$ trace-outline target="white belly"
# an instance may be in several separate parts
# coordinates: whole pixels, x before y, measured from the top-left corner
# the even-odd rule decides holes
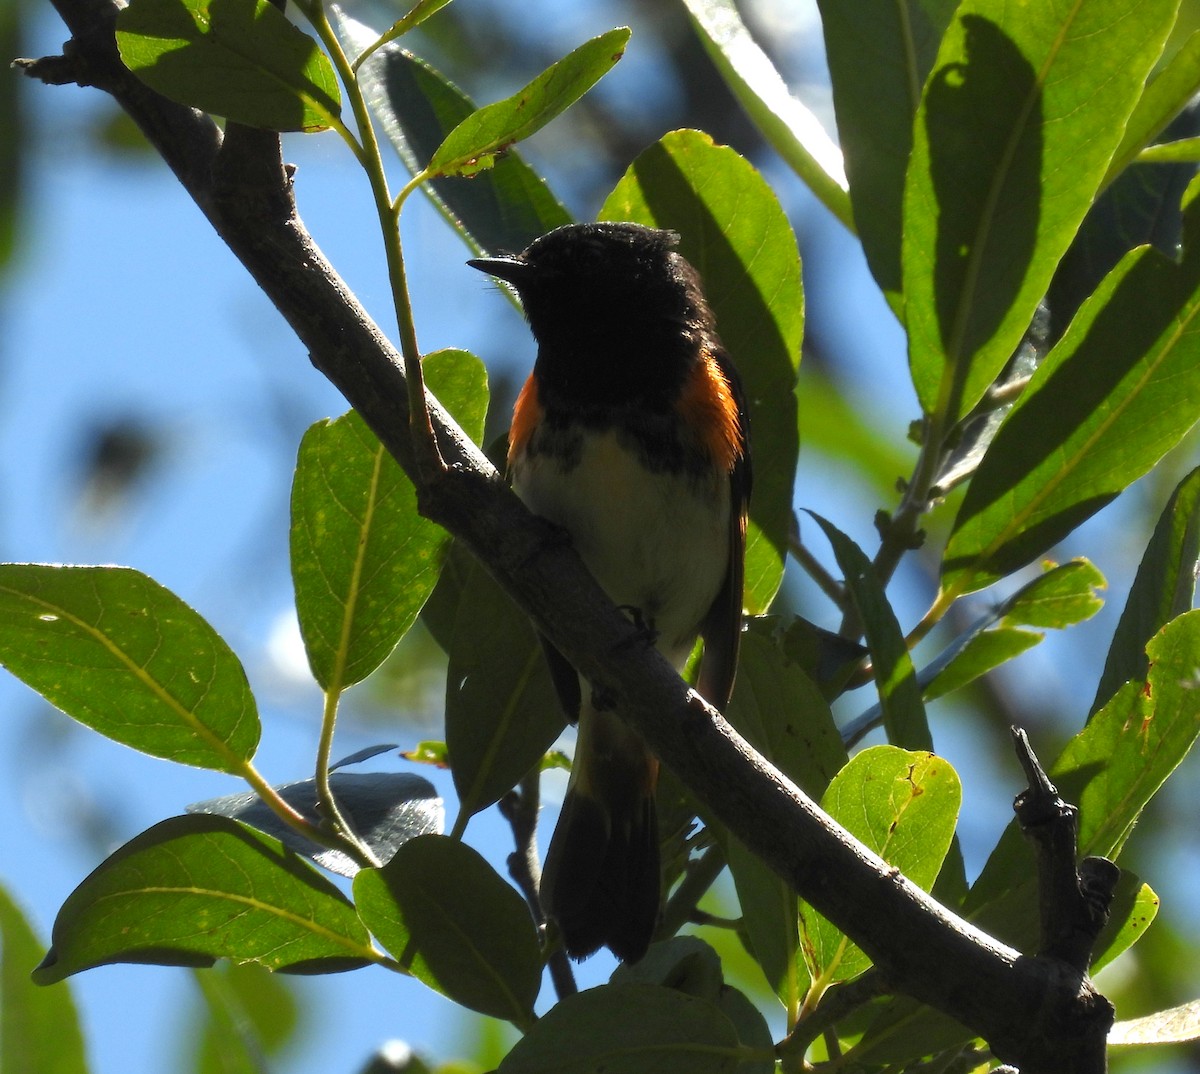
[[[585,564],[616,605],[638,610],[643,621],[657,632],[657,647],[679,668],[686,660],[700,625],[725,577],[729,554],[730,483],[724,478],[682,480],[679,475],[647,472],[611,431],[585,435],[579,464],[564,474],[557,460],[541,454],[515,461],[512,487],[532,511],[566,529]]]

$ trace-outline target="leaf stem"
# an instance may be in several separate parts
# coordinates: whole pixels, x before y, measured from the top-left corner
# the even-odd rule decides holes
[[[393,203],[389,189],[378,138],[367,106],[359,87],[355,68],[350,62],[328,18],[322,0],[302,1],[302,8],[327,50],[344,88],[355,118],[361,144],[358,159],[368,177],[382,234],[408,394],[411,433],[418,466],[423,476],[444,473],[446,466],[438,447],[425,399],[425,389],[399,226],[400,210],[409,193],[428,177],[424,170],[412,179]]]
[[[315,773],[315,778],[318,806],[325,820],[330,824],[337,839],[339,849],[350,852],[361,864],[371,868],[379,868],[382,864],[372,850],[361,838],[341,810],[331,784],[330,761],[338,708],[341,692],[340,688],[330,688],[325,691],[321,730],[318,745]]]
[[[364,859],[362,850],[356,842],[352,842],[334,832],[312,823],[283,798],[272,784],[256,769],[251,761],[244,761],[238,774],[246,781],[261,800],[285,823],[299,834],[316,844],[348,854],[364,866],[373,867],[377,865],[369,856]]]

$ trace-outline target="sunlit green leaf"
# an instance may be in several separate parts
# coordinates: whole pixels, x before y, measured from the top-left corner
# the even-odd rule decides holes
[[[1200,138],[1194,138],[1180,139],[1149,147],[1141,152],[1136,159],[1140,163],[1196,162],[1200,161]]]
[[[428,985],[466,1007],[525,1026],[531,1021],[541,977],[541,961],[534,922],[524,901],[474,849],[448,837],[428,835],[407,842],[384,869],[360,871],[354,882],[355,899],[362,919],[395,958]]]
[[[793,96],[768,55],[754,41],[732,0],[683,0],[696,31],[725,82],[764,137],[830,211],[849,228],[855,227],[846,191],[847,181],[839,149],[816,117],[800,100]]]
[[[50,984],[85,969],[116,962],[206,966],[218,958],[257,962],[271,969],[298,972],[332,972],[357,967],[378,958],[352,905],[330,882],[271,838],[223,817],[192,815],[162,821],[117,850],[79,885],[60,909],[53,930],[51,949],[33,976],[38,984]]]
[[[291,560],[301,632],[314,676],[323,689],[338,691],[355,684],[377,668],[409,629],[436,583],[450,537],[441,527],[419,515],[414,485],[353,410],[335,421],[318,422],[309,429],[301,443],[292,492]],[[475,440],[481,439],[487,403],[486,371],[477,358],[462,351],[438,351],[426,356],[422,363],[427,385]]]
[[[0,886],[0,1070],[33,1074],[86,1074],[88,1066],[76,1008],[71,992],[66,986],[47,990],[37,988],[30,980],[30,972],[38,964],[44,950],[25,917],[4,888]]]
[[[1002,608],[1002,621],[1006,625],[1064,628],[1088,619],[1099,611],[1104,602],[1096,593],[1105,587],[1105,579],[1093,564],[1083,558],[1059,565],[1049,565],[1043,574],[1025,586],[1005,602]]]
[[[1116,857],[1142,810],[1190,750],[1200,732],[1200,687],[1197,683],[1200,647],[1200,612],[1190,612],[1170,622],[1147,646],[1148,678],[1123,685],[1112,698],[1068,744],[1048,773],[1063,798],[1079,807],[1078,854]],[[974,921],[1001,940],[1027,949],[1037,922],[1033,853],[1013,823],[1007,829],[971,890],[965,907]]]
[[[556,63],[511,97],[483,107],[465,118],[450,133],[433,154],[425,169],[431,177],[457,175],[469,176],[490,167],[499,153],[536,132],[568,108],[609,71],[622,56],[630,35],[629,28],[618,28],[590,40]]]
[[[1190,1042],[1200,1038],[1200,1000],[1194,1000],[1182,1005],[1139,1018],[1115,1023],[1108,1036],[1108,1046],[1118,1047]]]
[[[879,856],[925,890],[931,889],[953,840],[961,799],[961,787],[957,774],[946,760],[926,752],[911,752],[891,746],[877,746],[858,753],[833,780],[821,801],[822,809]],[[806,956],[814,978],[826,984],[856,976],[870,965],[866,955],[837,929],[809,907],[801,909]]]
[[[334,125],[340,112],[340,92],[332,66],[313,39],[296,27],[269,0],[134,0],[117,15],[117,41],[123,62],[147,85],[170,99],[246,125],[280,131],[318,131]]]
[[[431,180],[422,187],[455,231],[460,234],[473,253],[490,253],[521,250],[541,234],[572,221],[570,216],[546,185],[513,149],[496,160],[494,168],[469,178],[453,177]],[[451,131],[477,108],[461,90],[423,60],[392,44],[381,48],[363,62],[357,76],[365,99],[408,171],[416,175]],[[378,35],[338,10],[338,28],[353,50],[369,48]]]
[[[219,771],[239,773],[256,749],[261,728],[243,667],[216,632],[193,610],[145,575],[127,568],[4,564],[0,566],[0,663],[64,712],[102,734],[148,754]]]
[[[792,514],[792,496],[798,448],[796,382],[804,309],[799,257],[793,230],[774,193],[752,166],[728,147],[717,147],[707,135],[694,131],[675,131],[638,156],[600,210],[600,220],[628,220],[676,230],[681,236],[679,250],[700,273],[723,341],[741,375],[750,411],[755,469],[746,565],[745,607],[753,613],[764,611],[780,586]]]
[[[1044,636],[1040,633],[1014,628],[996,628],[975,634],[948,665],[931,681],[924,691],[925,701],[931,701],[957,690],[989,671],[1014,658],[1040,642]]]
[[[904,205],[903,279],[910,341],[910,368],[922,407],[946,430],[977,403],[1015,349],[1093,197],[1175,18],[1176,0],[1150,0],[1132,7],[1124,0],[1082,0],[1078,3],[1011,6],[1006,0],[964,0],[947,32],[919,106]]]
[[[1015,570],[1056,543],[1154,465],[1194,425],[1200,411],[1200,199],[1193,196],[1187,208],[1184,258],[1178,265],[1145,247],[1126,256],[1079,312],[1066,335],[1041,364],[1025,392],[1006,419],[968,489],[944,555],[942,585],[952,593],[978,589]]]
[[[1124,682],[1145,677],[1147,670],[1146,643],[1169,622],[1193,607],[1197,566],[1200,561],[1200,467],[1185,477],[1173,492],[1159,519],[1141,562],[1114,634],[1092,708],[1093,713],[1107,702]]]
[[[379,49],[414,29],[444,7],[451,0],[418,0],[411,9],[373,42],[354,60],[354,67],[359,67],[365,59]]]
[[[648,1070],[668,1074],[731,1074],[739,1065],[738,1037],[731,1023],[714,1003],[673,989],[645,984],[604,985],[562,999],[523,1037],[501,1063],[497,1074],[647,1074]]]
[[[1136,875],[1123,870],[1109,910],[1109,919],[1097,939],[1089,972],[1094,976],[1140,939],[1154,921],[1160,907],[1160,900],[1156,893]]]
[[[1189,750],[1200,730],[1200,690],[1193,687],[1200,633],[1200,614],[1195,612],[1174,621],[1152,641],[1149,681],[1127,685],[1068,745],[1049,773],[1064,800],[1080,805],[1079,853],[1113,857],[1147,802]],[[985,932],[1023,951],[1034,952],[1038,942],[1038,895],[1034,852],[1013,821],[1006,830],[967,897],[961,912]],[[899,1062],[940,1049],[962,1046],[973,1034],[951,1019],[902,997],[890,1003],[862,1044],[849,1053],[859,1063]],[[1131,901],[1119,906],[1123,880],[1113,905],[1118,935],[1106,932],[1095,953],[1104,959],[1117,950],[1117,936],[1128,928],[1120,943],[1132,942],[1154,915],[1158,898],[1141,884]]]
[[[841,147],[844,156],[855,223],[872,273],[895,308],[903,310],[898,298],[901,287],[901,224],[904,183],[913,141],[913,120],[921,99],[922,88],[933,64],[941,38],[955,11],[955,0],[857,0],[852,5],[835,0],[820,0],[819,4]]]
[[[1120,144],[1111,160],[1104,184],[1111,182],[1168,124],[1171,120],[1200,90],[1200,32],[1193,32],[1171,59],[1149,82],[1127,123]]]

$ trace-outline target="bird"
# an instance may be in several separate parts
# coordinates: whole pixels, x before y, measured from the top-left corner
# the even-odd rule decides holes
[[[679,671],[685,668],[698,636],[705,641],[697,689],[713,707],[724,710],[732,690],[742,626],[746,522],[751,483],[748,413],[740,378],[723,346],[697,270],[678,252],[679,234],[630,222],[568,224],[548,232],[515,255],[471,259],[468,264],[514,287],[538,349],[534,365],[515,403],[509,436],[508,471],[513,489],[530,510],[565,531],[595,580]],[[604,947],[631,964],[644,956],[659,921],[662,885],[655,794],[660,765],[640,734],[586,684],[549,641],[542,639],[552,679],[568,720],[578,723],[575,759],[559,819],[546,854],[540,899],[570,958],[583,959]]]

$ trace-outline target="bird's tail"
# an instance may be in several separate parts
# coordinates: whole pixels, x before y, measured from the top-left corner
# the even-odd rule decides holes
[[[635,962],[644,955],[658,921],[661,887],[657,822],[654,797],[659,765],[640,736],[614,714],[595,711],[586,701],[581,712],[575,762],[560,817],[547,854],[540,893],[546,913],[558,923],[568,955],[582,959],[604,945],[625,962]]]

